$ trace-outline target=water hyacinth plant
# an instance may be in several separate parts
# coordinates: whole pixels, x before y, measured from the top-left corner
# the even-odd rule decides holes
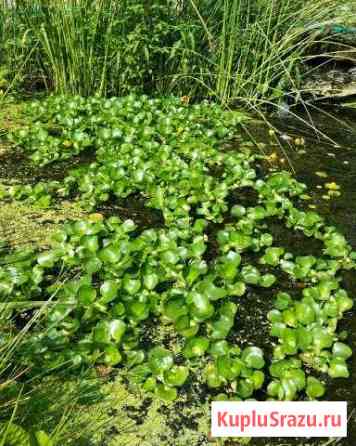
[[[22,361],[33,371],[44,369],[83,368],[94,365],[126,370],[136,385],[166,401],[173,401],[194,379],[205,383],[218,398],[240,400],[249,398],[287,400],[323,397],[325,377],[348,377],[348,361],[351,355],[345,332],[338,330],[339,321],[353,307],[353,301],[341,284],[341,271],[355,269],[355,254],[343,236],[316,212],[304,209],[305,186],[285,171],[269,173],[263,171],[263,157],[242,140],[232,149],[233,136],[250,118],[239,112],[224,112],[219,106],[206,103],[190,106],[174,98],[157,99],[131,95],[120,99],[54,97],[32,104],[28,110],[31,124],[12,133],[8,140],[27,153],[34,164],[47,165],[75,157],[81,153],[90,153],[93,161],[64,173],[63,180],[36,185],[2,186],[2,200],[44,200],[40,205],[50,205],[51,200],[74,199],[93,214],[84,219],[66,223],[54,236],[48,250],[4,255],[0,269],[2,300],[12,301],[11,314],[16,315],[16,305],[46,308],[41,327],[32,331],[19,353]],[[271,357],[259,345],[237,344],[232,336],[239,330],[239,308],[248,305],[252,290],[258,293],[269,291],[270,307],[268,318],[273,349]],[[113,215],[106,218],[99,212],[104,203],[114,205],[121,199],[141,200],[146,208],[161,215],[159,223],[141,227],[134,221]],[[298,255],[274,240],[270,221],[319,242],[320,251],[312,255]],[[161,325],[170,333],[160,343],[154,342],[150,332]]]

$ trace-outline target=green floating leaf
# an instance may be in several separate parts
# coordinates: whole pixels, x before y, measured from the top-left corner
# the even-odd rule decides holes
[[[79,288],[78,293],[78,302],[83,305],[89,305],[93,303],[96,299],[97,293],[95,289],[90,286],[84,285]]]
[[[171,352],[164,348],[160,347],[156,347],[151,349],[148,356],[148,363],[153,373],[157,375],[161,374],[171,369],[173,365],[173,356]]]
[[[199,277],[200,276],[206,274],[206,273],[208,269],[207,265],[205,261],[193,261],[189,266],[187,273],[186,280],[189,285],[192,285]]]
[[[240,297],[244,295],[246,291],[246,287],[245,283],[238,281],[240,282],[236,282],[228,286],[227,290],[229,295],[234,296]]]
[[[246,209],[244,206],[238,205],[234,205],[231,209],[231,215],[237,218],[239,218],[243,217],[246,213]]]
[[[128,275],[127,275],[124,277],[123,284],[125,291],[127,291],[128,294],[133,295],[137,294],[141,287],[141,281],[138,279],[133,278]]]
[[[116,281],[111,280],[107,280],[105,281],[104,281],[100,288],[100,293],[102,297],[102,301],[106,303],[110,302],[116,298],[118,293],[119,285]]]
[[[280,399],[286,400],[287,401],[291,401],[295,399],[297,395],[298,391],[297,383],[296,383],[294,379],[286,378],[282,378],[281,381],[281,387],[279,397],[281,397]],[[283,395],[282,397],[280,396]]]
[[[181,316],[183,316],[187,315],[188,311],[188,309],[183,298],[179,297],[176,298],[172,299],[171,299],[167,302],[166,302],[164,306],[163,313],[167,318],[173,321],[174,321],[178,320]]]
[[[114,264],[118,263],[121,257],[121,253],[118,247],[111,245],[104,248],[100,251],[99,251],[98,255],[101,261],[105,263],[109,263]]]
[[[262,264],[266,264],[272,266],[276,266],[279,264],[280,258],[284,253],[285,252],[284,248],[274,247],[270,247],[266,249],[264,256],[260,260]]]
[[[228,354],[229,350],[229,345],[227,341],[225,340],[221,340],[219,341],[213,342],[210,346],[209,352],[213,357],[224,356]]]
[[[117,319],[110,321],[109,324],[108,323],[111,338],[118,343],[120,342],[126,330],[126,323],[119,319]]]
[[[265,363],[263,355],[263,351],[260,348],[252,346],[251,347],[247,347],[243,350],[241,358],[247,366],[248,367],[256,369],[261,369],[264,367]]]
[[[298,343],[297,330],[287,328],[283,330],[282,335],[282,348],[285,354],[290,355],[295,355],[298,351],[299,346]]]
[[[209,347],[209,340],[205,338],[201,337],[194,337],[189,339],[188,339],[184,348],[183,351],[184,356],[189,359],[190,358],[196,357],[203,356]]]
[[[128,312],[131,318],[132,319],[136,321],[140,321],[144,320],[148,318],[150,313],[150,309],[148,303],[138,301],[128,302]]]
[[[316,328],[312,330],[313,340],[313,342],[318,352],[319,352],[324,349],[330,348],[333,344],[334,338],[333,340],[333,336],[329,335],[324,328]]]
[[[254,391],[254,381],[251,379],[240,379],[237,386],[236,391],[237,395],[244,399],[248,398],[252,396]]]
[[[169,371],[165,373],[165,383],[170,386],[179,387],[183,385],[187,379],[189,375],[189,371],[187,367],[181,366],[173,366]]]
[[[143,278],[145,288],[149,289],[147,290],[152,290],[158,285],[159,281],[159,277],[157,274],[151,273],[150,274],[146,274]]]
[[[350,358],[351,357],[353,353],[351,348],[347,345],[343,343],[339,342],[335,342],[333,346],[333,348],[332,352],[335,357],[339,357],[345,359],[345,360]]]
[[[216,286],[215,285],[211,279],[207,279],[199,283],[198,288],[200,292],[204,293],[206,297],[210,300],[214,301],[222,299],[227,296],[227,292],[224,288],[220,288]]]
[[[340,357],[336,357],[331,360],[329,366],[328,373],[330,377],[335,378],[346,378],[350,377],[347,365],[345,359]]]
[[[253,382],[254,386],[255,391],[256,390],[260,389],[263,385],[265,380],[265,375],[262,371],[258,370],[255,370],[252,375],[251,378]]]
[[[116,365],[121,362],[122,358],[122,356],[118,349],[114,346],[110,345],[105,348],[104,352],[105,354],[104,358],[104,362],[108,365],[112,366]]]
[[[321,381],[314,377],[308,377],[307,380],[306,394],[310,397],[308,398],[314,399],[319,398],[323,396],[325,392],[325,387],[323,383]]]
[[[199,330],[200,325],[199,324],[196,320],[190,319],[189,316],[182,316],[178,318],[176,322],[175,327],[178,333],[185,337],[192,337],[196,335]]]
[[[95,235],[92,235],[88,236],[84,236],[81,241],[84,248],[88,250],[88,251],[92,253],[96,253],[99,249],[99,240],[97,236]]]
[[[211,318],[213,315],[215,310],[213,305],[211,304],[207,295],[205,294],[201,294],[196,292],[192,292],[191,295],[192,304],[190,308],[190,312],[193,317],[199,321],[203,321],[203,320]]]
[[[218,374],[229,381],[233,380],[240,375],[242,369],[244,364],[240,359],[232,358],[226,355],[227,356],[220,356],[217,358],[216,365]]]
[[[284,310],[288,308],[291,304],[292,300],[291,296],[287,293],[285,292],[278,292],[275,302],[275,307],[279,310]]]
[[[221,277],[229,281],[231,281],[236,277],[238,270],[238,268],[241,262],[241,258],[240,254],[234,251],[230,251],[221,259],[221,263],[218,266],[218,270],[220,277]]]
[[[277,279],[273,274],[266,274],[262,276],[261,277],[259,281],[259,285],[262,287],[268,288],[272,286],[275,283]]]
[[[177,397],[177,392],[176,388],[172,387],[169,387],[162,384],[158,384],[155,390],[155,394],[161,399],[166,402],[170,402],[174,401]]]
[[[302,302],[297,302],[295,305],[295,311],[297,320],[304,325],[308,325],[312,324],[315,320],[316,316],[313,307]]]
[[[219,375],[216,368],[214,364],[208,364],[205,369],[205,377],[207,384],[209,388],[219,388],[222,384],[224,382],[223,378]]]
[[[260,273],[257,268],[251,265],[246,265],[248,266],[243,267],[241,271],[241,276],[244,281],[249,284],[256,285],[257,285],[260,280],[261,276]]]
[[[39,265],[45,268],[49,268],[53,267],[58,259],[58,252],[54,250],[50,250],[42,253],[37,257],[37,261]]]

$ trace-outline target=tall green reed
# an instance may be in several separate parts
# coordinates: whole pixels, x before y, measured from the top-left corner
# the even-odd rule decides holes
[[[29,31],[34,37],[41,49],[41,67],[54,90],[63,93],[87,95],[95,93],[104,94],[108,75],[108,45],[110,41],[114,18],[117,13],[118,3],[112,0],[98,0],[94,6],[92,1],[85,0],[77,1],[55,0],[49,3],[39,0],[35,0],[25,6],[19,6],[21,16]]]
[[[118,95],[136,91],[152,94],[173,94],[200,97],[213,97],[226,105],[239,101],[248,103],[255,107],[268,103],[278,103],[287,91],[298,97],[301,64],[316,38],[315,27],[322,25],[335,15],[335,0],[200,0],[68,0],[25,0],[17,3],[15,7],[2,9],[0,13],[0,36],[5,25],[10,45],[3,50],[8,64],[21,54],[33,53],[24,67],[25,77],[42,77],[48,89],[61,93],[87,95]],[[24,40],[27,44],[21,46],[18,39]]]
[[[309,29],[310,25],[322,26],[324,22],[328,21],[335,7],[335,1],[329,0],[310,1],[292,0],[254,0],[218,0],[212,8],[213,20],[209,19],[213,25],[210,30],[217,42],[216,49],[211,58],[212,65],[210,78],[211,88],[221,102],[225,104],[240,100],[244,101],[256,106],[262,102],[277,102],[288,91],[298,92],[300,79],[299,72],[300,65],[315,39],[315,33]],[[206,37],[207,41],[211,39],[210,35]]]

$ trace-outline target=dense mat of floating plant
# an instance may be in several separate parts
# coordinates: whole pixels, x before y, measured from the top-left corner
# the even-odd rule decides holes
[[[96,152],[96,160],[89,166],[75,169],[61,182],[3,188],[2,199],[19,198],[49,204],[53,198],[74,194],[90,210],[104,202],[137,194],[145,198],[147,206],[163,211],[164,227],[141,230],[132,220],[121,221],[116,217],[102,219],[97,216],[67,224],[54,236],[51,248],[43,252],[23,251],[4,256],[0,268],[0,294],[2,301],[45,307],[42,328],[32,331],[22,355],[28,365],[53,368],[71,364],[78,367],[93,364],[127,367],[134,382],[167,400],[175,399],[178,391],[188,380],[202,379],[213,391],[235,399],[253,398],[259,389],[266,390],[266,398],[291,400],[305,393],[311,399],[324,395],[323,376],[347,377],[351,350],[345,341],[347,333],[338,331],[338,322],[354,303],[341,285],[341,270],[355,268],[355,255],[343,236],[330,226],[315,212],[298,209],[297,202],[301,203],[306,188],[286,172],[277,172],[263,178],[256,176],[256,156],[243,143],[238,150],[227,150],[226,145],[246,118],[238,112],[225,112],[215,105],[184,106],[176,99],[153,100],[130,96],[122,99],[51,98],[31,106],[32,125],[13,134],[12,140],[30,154],[34,163],[44,165],[89,149]],[[268,315],[273,353],[270,360],[257,344],[241,348],[227,339],[238,328],[239,305],[248,305],[248,291],[270,288],[271,310]],[[319,240],[322,248],[318,256],[298,256],[275,243],[269,227],[270,221],[278,221],[292,231],[301,231],[306,237]],[[169,326],[177,338],[165,345],[147,345],[147,331],[152,324]],[[238,201],[231,206],[230,196],[248,189],[255,190],[256,202],[250,205]],[[287,291],[277,279],[286,274],[290,285]],[[220,223],[218,230],[210,231],[211,223]],[[207,255],[212,245],[216,256]],[[7,306],[10,317],[14,310]]]

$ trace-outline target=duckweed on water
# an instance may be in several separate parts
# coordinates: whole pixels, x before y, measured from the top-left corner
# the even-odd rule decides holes
[[[262,388],[269,399],[292,400],[304,394],[311,399],[324,395],[323,373],[335,378],[349,376],[347,362],[352,352],[345,342],[346,334],[338,331],[338,323],[354,303],[341,286],[341,270],[355,268],[356,257],[344,237],[314,212],[301,210],[306,187],[286,172],[277,172],[265,177],[257,174],[260,157],[242,143],[237,150],[228,150],[228,144],[247,117],[238,112],[225,112],[215,105],[183,106],[178,99],[151,100],[145,97],[130,96],[122,99],[51,98],[31,105],[32,125],[14,133],[10,140],[27,151],[34,163],[43,165],[74,156],[83,150],[96,152],[96,162],[70,171],[63,182],[44,183],[40,186],[3,187],[2,199],[49,200],[75,195],[85,208],[93,210],[105,202],[140,195],[148,207],[160,210],[164,218],[164,227],[141,230],[132,220],[122,221],[116,217],[68,222],[53,238],[51,248],[40,253],[29,250],[3,256],[0,268],[0,294],[9,318],[14,315],[15,308],[43,307],[43,330],[33,330],[20,355],[30,366],[50,369],[70,364],[77,367],[98,364],[127,369],[133,382],[164,400],[173,401],[189,380],[203,380],[216,398],[263,398]],[[239,346],[231,342],[230,335],[238,330],[239,306],[246,305],[250,289],[270,289],[271,309],[268,315],[274,354],[269,359],[257,345]],[[275,246],[268,224],[276,221],[322,243],[320,256],[297,256],[282,246]],[[156,345],[147,340],[147,332],[151,324],[171,326],[177,338],[165,345]],[[245,192],[252,192],[254,203],[246,203]]]

